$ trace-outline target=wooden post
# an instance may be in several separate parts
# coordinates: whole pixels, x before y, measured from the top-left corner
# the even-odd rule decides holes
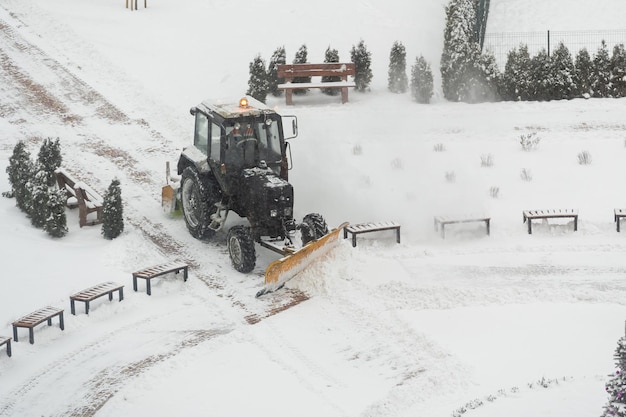
[[[126,8],[128,8],[128,0],[126,0]]]
[[[144,0],[144,8],[147,8],[147,0]]]

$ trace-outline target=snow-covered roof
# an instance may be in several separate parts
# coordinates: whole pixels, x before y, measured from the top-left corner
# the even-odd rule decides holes
[[[256,116],[270,113],[274,113],[274,111],[263,103],[249,96],[243,96],[240,98],[224,100],[204,100],[199,107],[204,109],[206,111],[216,113],[225,118],[232,118],[242,116]],[[241,98],[247,99],[248,104],[245,108],[239,105]]]

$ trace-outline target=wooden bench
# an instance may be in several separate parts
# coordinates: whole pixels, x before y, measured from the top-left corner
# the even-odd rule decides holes
[[[400,230],[401,226],[397,223],[392,221],[386,221],[388,222],[365,223],[350,225],[344,228],[344,240],[348,237],[349,232],[352,236],[352,246],[356,248],[356,238],[358,234],[373,232],[383,231],[388,230],[396,230],[396,239],[397,243],[400,243]]]
[[[575,209],[550,209],[548,210],[527,210],[523,211],[523,222],[528,222],[528,234],[532,234],[532,220],[538,219],[561,218],[573,218],[574,222],[574,231],[577,231],[578,221],[578,211]]]
[[[620,232],[620,221],[621,219],[626,217],[626,209],[620,209],[616,208],[614,211],[614,220],[616,224],[616,228],[617,232]]]
[[[355,63],[322,63],[320,64],[280,64],[277,66],[278,72],[278,78],[285,78],[285,83],[280,84],[276,87],[281,90],[285,90],[286,96],[286,105],[293,105],[292,97],[293,89],[299,89],[320,88],[341,89],[342,104],[348,102],[348,88],[356,87],[355,83],[348,80],[348,76],[355,76]],[[318,82],[292,82],[296,78],[309,78],[314,76],[329,77],[339,77],[342,81]]]
[[[66,192],[67,199],[66,203],[67,207],[72,208],[79,207],[79,223],[80,227],[87,225],[94,225],[102,223],[103,205],[103,198],[86,184],[75,179],[66,171],[60,167],[55,172],[58,188]],[[87,215],[91,213],[96,213],[96,219],[87,220]]]
[[[439,216],[434,216],[434,223],[435,231],[440,231],[442,238],[445,238],[445,226],[451,224],[465,223],[478,222],[484,222],[486,227],[486,234],[490,236],[490,217],[474,216],[459,217]]]
[[[85,313],[89,315],[89,303],[95,299],[108,294],[109,300],[113,300],[113,292],[118,291],[119,302],[123,300],[123,285],[113,282],[105,282],[83,290],[70,296],[71,314],[75,316],[75,301],[81,301],[85,303]]]
[[[27,315],[17,320],[12,323],[13,329],[13,338],[15,342],[18,342],[18,337],[17,328],[20,327],[29,329],[29,338],[30,344],[34,344],[34,327],[47,320],[48,326],[52,326],[52,318],[59,315],[59,321],[61,330],[64,330],[63,309],[48,306]]]
[[[132,273],[133,281],[133,287],[134,291],[137,291],[137,278],[146,279],[146,284],[147,294],[151,296],[151,279],[170,273],[175,272],[177,275],[182,269],[184,276],[184,281],[187,281],[188,277],[188,265],[180,262],[171,262],[167,263],[146,268]]]
[[[6,354],[10,357],[12,356],[11,345],[11,338],[9,337],[0,336],[0,347],[4,345],[6,345]]]

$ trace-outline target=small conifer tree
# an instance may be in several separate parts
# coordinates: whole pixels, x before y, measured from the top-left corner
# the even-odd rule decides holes
[[[308,57],[308,51],[307,47],[304,43],[296,53],[292,64],[303,64],[307,63]],[[311,83],[311,77],[295,77],[292,82],[295,83]],[[293,93],[297,95],[301,95],[305,94],[309,89],[294,89]]]
[[[339,63],[339,52],[335,49],[331,49],[330,45],[325,52],[325,56],[324,63]],[[322,76],[321,82],[336,82],[341,81],[341,76]],[[335,88],[326,88],[321,90],[325,94],[333,96],[339,94],[339,90]]]
[[[521,44],[519,48],[514,49],[508,53],[502,84],[503,97],[505,100],[520,101],[525,101],[531,99],[531,86],[532,82],[531,67],[531,60],[527,45]]]
[[[113,239],[119,236],[124,231],[123,208],[121,194],[120,180],[114,179],[109,186],[105,194],[103,204],[103,212],[102,217],[103,223],[101,233],[107,239]]]
[[[602,417],[626,417],[626,338],[623,337],[618,340],[618,345],[615,351],[614,356],[616,367],[615,372],[611,375],[609,380],[605,385],[606,390],[609,395],[608,403],[605,405]]]
[[[361,92],[369,91],[369,87],[373,76],[371,68],[371,55],[362,39],[357,45],[352,47],[350,54],[351,56],[351,60],[355,65],[355,72],[354,81],[356,85],[355,90]]]
[[[5,196],[16,198],[16,205],[23,211],[28,213],[30,209],[30,191],[27,186],[33,174],[34,169],[33,164],[30,158],[30,153],[26,148],[24,141],[19,141],[14,147],[12,156],[9,159],[9,164],[6,169],[8,175],[8,179],[11,186],[11,191],[5,193]]]
[[[593,63],[593,69],[591,85],[593,92],[593,97],[610,97],[610,87],[611,73],[610,68],[611,64],[607,46],[605,41],[603,40],[600,47],[594,56]]]
[[[391,93],[405,93],[408,89],[408,80],[406,72],[406,51],[404,46],[400,41],[395,41],[391,49],[389,61],[388,78],[388,88]]]
[[[551,74],[551,61],[545,49],[541,49],[531,60],[531,100],[539,100],[541,101],[552,99],[553,81]]]
[[[55,176],[54,171],[61,166],[62,158],[59,138],[52,140],[52,138],[46,138],[40,148],[37,161],[47,176],[47,185],[52,187],[55,183]]]
[[[416,60],[415,64],[413,65],[411,73],[411,83],[410,88],[412,97],[419,103],[429,103],[433,93],[433,74],[430,66],[423,56],[420,55]]]
[[[52,188],[51,187],[48,197],[48,217],[44,226],[44,229],[50,236],[58,238],[65,236],[68,233],[67,222],[65,211],[66,196],[64,191]]]
[[[610,84],[611,92],[611,96],[617,98],[626,97],[626,51],[623,44],[617,44],[613,49],[610,65],[611,71],[611,79]]]
[[[264,103],[265,103],[269,87],[267,74],[265,68],[265,63],[259,54],[257,55],[249,65],[249,69],[250,77],[248,83],[248,89],[246,94]]]
[[[278,64],[286,64],[286,56],[285,47],[281,46],[276,49],[273,54],[269,62],[267,71],[268,87],[268,92],[272,94],[273,96],[278,97],[282,95],[283,91],[278,89],[278,85],[284,83],[284,78],[278,78]]]
[[[48,174],[42,166],[38,164],[36,172],[29,184],[32,197],[32,202],[29,214],[32,225],[38,228],[44,228],[49,215],[49,208],[48,204],[50,188],[47,183],[48,178]]]
[[[593,68],[593,64],[589,53],[586,48],[582,48],[576,56],[574,64],[575,71],[574,74],[574,82],[576,86],[578,95],[582,95],[588,97],[592,95],[591,83]]]

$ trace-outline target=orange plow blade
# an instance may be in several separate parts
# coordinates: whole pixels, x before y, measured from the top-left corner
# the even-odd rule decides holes
[[[322,237],[309,243],[300,249],[291,254],[273,262],[267,268],[265,274],[265,287],[256,293],[256,297],[278,290],[286,283],[318,258],[327,252],[338,243],[339,237],[343,230],[349,223],[345,222]]]

